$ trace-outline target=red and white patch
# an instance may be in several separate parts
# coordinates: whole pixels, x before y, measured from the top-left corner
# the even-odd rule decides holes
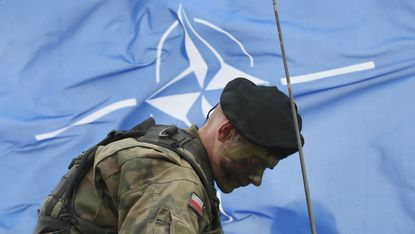
[[[193,192],[189,199],[188,203],[190,207],[194,209],[200,216],[203,216],[203,210],[204,204],[200,197],[198,196],[194,193]]]

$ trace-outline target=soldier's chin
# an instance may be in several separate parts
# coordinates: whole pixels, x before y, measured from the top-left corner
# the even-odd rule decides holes
[[[227,194],[232,192],[235,188],[235,187],[228,185],[222,185],[218,184],[218,186],[222,192]]]

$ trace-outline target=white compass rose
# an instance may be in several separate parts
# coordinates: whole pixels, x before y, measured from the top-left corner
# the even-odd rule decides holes
[[[237,77],[244,77],[258,84],[268,84],[268,82],[248,74],[227,63],[217,50],[204,38],[194,29],[191,22],[183,9],[181,4],[177,11],[178,20],[171,24],[169,28],[164,33],[159,42],[157,50],[156,75],[156,82],[160,84],[162,75],[162,67],[161,58],[166,40],[173,31],[181,25],[184,33],[184,46],[189,65],[182,71],[177,76],[169,78],[167,83],[161,88],[146,100],[149,104],[163,112],[180,120],[189,125],[191,124],[188,115],[191,108],[199,97],[202,96],[201,107],[204,117],[212,107],[212,105],[201,92],[192,92],[169,95],[162,95],[164,90],[181,80],[192,74],[196,77],[197,83],[201,89],[206,91],[223,89],[226,84],[231,80]],[[199,24],[203,25],[211,29],[216,33],[220,33],[226,35],[232,42],[237,44],[243,54],[247,59],[247,63],[249,63],[250,67],[254,67],[254,58],[247,52],[242,43],[231,34],[209,22],[199,18],[193,18],[193,22]],[[213,54],[219,65],[218,70],[208,84],[204,86],[209,66],[196,44],[197,39]]]

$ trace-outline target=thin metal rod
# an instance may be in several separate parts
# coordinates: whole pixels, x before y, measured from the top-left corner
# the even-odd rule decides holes
[[[302,147],[300,133],[294,100],[292,88],[288,67],[283,40],[281,27],[277,9],[277,5],[276,0],[273,0],[273,4],[275,17],[277,26],[280,45],[282,56],[284,67],[289,95],[293,120],[294,118],[294,124],[297,142],[299,151],[299,155],[301,167],[305,193],[307,204],[309,218],[311,233],[316,234],[316,230],[315,226],[313,213],[308,182],[305,164],[304,160],[304,156]]]

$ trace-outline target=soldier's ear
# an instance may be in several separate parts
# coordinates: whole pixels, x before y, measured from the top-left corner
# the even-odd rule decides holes
[[[218,129],[217,140],[223,143],[224,142],[229,139],[231,132],[234,128],[230,122],[231,121],[227,120],[220,125]]]

